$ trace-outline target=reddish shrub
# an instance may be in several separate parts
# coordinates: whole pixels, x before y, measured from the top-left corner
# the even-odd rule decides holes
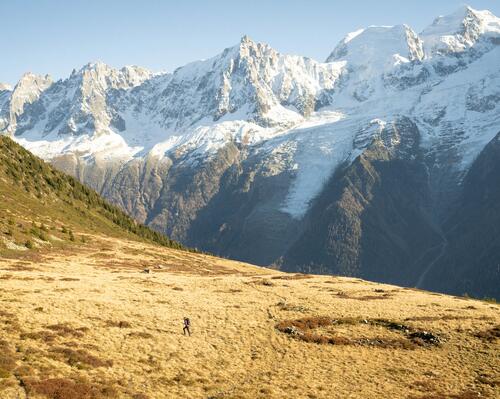
[[[45,396],[50,399],[90,399],[113,398],[117,396],[116,390],[112,387],[107,385],[91,383],[84,381],[76,381],[65,378],[53,378],[42,380],[36,380],[29,378],[31,379],[23,379],[21,382],[29,396],[34,393]]]
[[[79,367],[84,366],[95,368],[100,367],[110,367],[114,364],[112,360],[103,360],[95,356],[84,350],[74,350],[69,348],[61,347],[51,348],[50,352],[54,354],[55,359],[62,360],[66,363],[71,366]]]

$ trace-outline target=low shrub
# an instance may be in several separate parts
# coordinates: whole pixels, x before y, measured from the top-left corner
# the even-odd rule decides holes
[[[500,325],[495,326],[495,327],[475,333],[476,337],[489,342],[493,342],[500,338]]]
[[[132,326],[129,322],[125,321],[117,321],[110,320],[106,321],[106,326],[109,327],[127,328],[131,328]]]
[[[89,367],[93,368],[104,367],[113,367],[113,360],[104,360],[97,357],[82,349],[74,350],[70,348],[64,347],[57,347],[49,350],[54,355],[53,357],[58,360],[62,360],[69,365],[73,367],[82,368]]]
[[[91,383],[85,380],[77,381],[66,378],[53,378],[38,380],[31,378],[26,378],[21,380],[21,384],[29,395],[37,394],[42,395],[49,399],[87,399],[114,398],[118,396],[116,389],[109,385],[96,383]]]

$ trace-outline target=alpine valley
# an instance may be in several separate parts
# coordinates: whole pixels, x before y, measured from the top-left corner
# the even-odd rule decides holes
[[[0,84],[0,134],[6,135],[49,163],[87,184],[138,221],[186,245],[226,257],[288,271],[351,276],[387,283],[479,297],[500,297],[500,19],[489,12],[464,7],[449,15],[440,17],[418,34],[406,25],[370,27],[348,34],[322,63],[302,56],[282,54],[265,44],[243,37],[238,44],[207,60],[194,62],[169,73],[155,73],[131,65],[118,70],[101,63],[90,63],[60,81],[27,72],[13,88]]]

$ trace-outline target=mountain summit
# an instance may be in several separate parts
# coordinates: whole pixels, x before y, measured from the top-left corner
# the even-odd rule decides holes
[[[426,53],[429,57],[435,54],[458,53],[463,52],[479,44],[488,48],[498,44],[498,36],[500,33],[500,19],[487,10],[483,11],[475,10],[468,6],[464,6],[453,13],[449,15],[436,18],[433,23],[422,32],[421,36],[425,44]]]
[[[210,59],[190,63],[170,73],[155,74],[138,67],[112,68],[101,63],[91,63],[60,81],[28,74],[11,90],[0,90],[0,131],[59,168],[79,178],[138,220],[184,243],[235,258],[289,270],[356,275],[397,284],[416,285],[452,292],[499,296],[500,277],[493,260],[499,250],[495,241],[481,250],[478,242],[473,252],[485,262],[462,264],[457,252],[465,237],[452,228],[451,219],[476,231],[491,231],[482,217],[472,221],[472,208],[463,205],[471,187],[495,183],[479,179],[478,168],[490,168],[499,129],[500,73],[500,22],[492,13],[466,7],[436,20],[419,35],[406,25],[369,27],[347,35],[333,50],[325,63],[305,57],[281,54],[268,45],[243,37],[240,42]],[[478,207],[488,206],[490,214],[496,214],[496,206],[475,196]],[[456,271],[456,278],[435,280],[444,272]]]

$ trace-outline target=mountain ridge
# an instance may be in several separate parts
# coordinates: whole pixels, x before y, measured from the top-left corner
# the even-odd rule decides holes
[[[425,182],[428,227],[437,239],[418,248],[423,254],[440,243],[439,231],[460,199],[464,180],[483,150],[498,134],[500,90],[500,20],[487,12],[474,10],[469,7],[437,19],[419,35],[403,24],[392,27],[370,27],[347,36],[334,50],[332,62],[321,63],[305,57],[281,54],[269,46],[243,37],[240,43],[207,60],[193,62],[166,74],[153,74],[138,67],[116,70],[95,62],[39,92],[36,84],[32,95],[13,103],[13,92],[0,91],[0,130],[39,156],[86,183],[140,221],[184,243],[227,256],[264,265],[280,265],[283,260],[302,268],[288,253],[306,233],[306,220],[319,225],[322,221],[311,219],[315,201],[330,190],[328,184],[342,184],[331,179],[357,162],[363,154],[388,154],[380,159],[370,159],[376,164],[405,162],[420,170],[407,176]],[[414,263],[407,249],[396,255],[388,240],[380,250],[395,255],[390,262]],[[397,194],[398,202],[418,198],[411,190]],[[407,141],[418,136],[418,146],[399,150],[398,145]],[[395,172],[384,166],[377,179],[391,179]],[[328,222],[336,230],[343,225],[336,212]],[[405,217],[397,223],[380,223],[402,232]],[[386,280],[386,275],[377,265],[370,276]],[[354,214],[351,227],[362,224],[362,213]],[[428,265],[417,264],[411,274],[417,276]],[[334,263],[319,265],[323,270],[335,271]],[[369,175],[355,175],[366,186]],[[398,220],[397,215],[387,211],[380,214]],[[394,245],[412,246],[410,241],[397,244],[391,230]],[[359,256],[354,270],[363,270]],[[369,208],[374,197],[370,194],[366,199]],[[368,237],[382,233],[372,229]],[[357,251],[369,250],[362,243]],[[340,251],[337,259],[348,259]]]
[[[111,237],[122,238],[152,243],[171,248],[187,250],[188,249],[164,236],[137,223],[119,209],[102,199],[97,193],[81,184],[74,178],[58,171],[30,153],[8,137],[0,136],[0,189],[2,200],[0,207],[0,227],[2,231],[0,246],[0,254],[12,254],[11,250],[24,251],[28,249],[70,245],[85,243],[91,235],[102,234]]]

